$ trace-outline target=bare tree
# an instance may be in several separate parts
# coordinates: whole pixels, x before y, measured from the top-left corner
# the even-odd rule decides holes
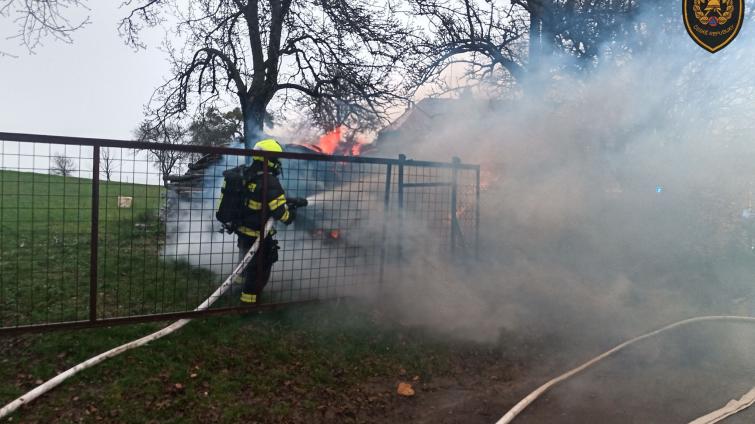
[[[75,165],[73,160],[63,154],[58,153],[53,156],[50,171],[53,174],[62,176],[66,177],[72,175],[75,171]]]
[[[305,117],[309,124],[325,132],[331,132],[339,129],[339,131],[345,129],[347,134],[357,133],[361,133],[378,130],[384,126],[382,117],[370,114],[361,114],[356,112],[349,103],[338,100],[320,101],[312,101],[312,99],[302,98],[298,102],[302,110],[306,110]]]
[[[607,46],[609,41],[614,42],[614,49],[629,51],[621,42],[636,35],[636,28],[633,24],[641,5],[654,6],[655,0],[510,0],[525,9],[529,15],[529,29],[530,39],[528,56],[532,71],[538,69],[542,60],[558,53],[563,53],[579,60],[573,62],[580,71],[595,65],[601,54],[600,48]]]
[[[158,126],[154,126],[147,122],[142,122],[135,132],[136,137],[138,141],[152,142],[170,144],[186,144],[187,140],[187,130],[178,124],[169,124]],[[153,157],[155,167],[160,171],[164,186],[167,185],[168,178],[174,171],[178,172],[181,162],[186,160],[190,157],[190,153],[169,149],[152,149],[150,151]]]
[[[100,166],[103,173],[106,177],[106,181],[111,181],[112,175],[116,171],[118,166],[116,160],[115,156],[111,150],[107,148],[102,148],[100,158]]]
[[[11,38],[16,39],[31,52],[41,44],[43,39],[50,37],[68,43],[73,42],[72,33],[90,23],[89,16],[74,20],[69,16],[76,10],[88,10],[85,0],[0,0],[0,16],[12,19],[18,30]]]
[[[523,78],[526,72],[526,54],[528,23],[526,10],[508,0],[411,0],[414,14],[425,18],[430,24],[430,31],[423,37],[418,38],[414,45],[416,62],[412,66],[413,83],[415,87],[431,82],[442,82],[441,74],[454,64],[464,65],[466,69],[464,77],[470,80],[477,80],[494,77],[514,82]]]
[[[543,67],[545,60],[560,55],[573,60],[558,61],[552,60],[547,63],[572,66],[575,71],[585,71],[598,65],[603,56],[622,57],[637,50],[638,44],[632,42],[638,35],[640,7],[654,8],[653,12],[645,16],[657,16],[659,9],[669,3],[654,0],[410,0],[415,14],[425,17],[430,23],[430,32],[415,43],[417,63],[413,67],[414,85],[418,86],[431,81],[439,82],[441,73],[452,65],[465,65],[464,78],[470,80],[491,79],[504,86],[523,82],[525,78],[536,87],[551,70]]]
[[[229,94],[237,97],[243,117],[245,145],[251,147],[265,120],[269,116],[268,107],[275,97],[279,100],[278,107],[285,109],[289,101],[304,97],[320,103],[337,101],[351,108],[353,117],[379,116],[387,119],[387,110],[404,100],[395,73],[406,51],[406,38],[412,36],[393,12],[389,3],[376,5],[370,0],[343,0],[335,2],[311,0],[200,0],[189,2],[174,0],[128,0],[124,3],[132,7],[131,12],[121,23],[120,30],[129,44],[140,47],[139,33],[145,26],[156,26],[167,13],[178,21],[175,37],[182,40],[181,45],[167,44],[174,73],[167,83],[158,89],[151,108],[156,122],[165,122],[188,111],[194,101],[200,110]]]

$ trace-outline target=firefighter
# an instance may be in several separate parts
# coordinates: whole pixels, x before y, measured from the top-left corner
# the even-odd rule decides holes
[[[234,229],[238,237],[239,257],[243,258],[260,235],[262,211],[263,169],[263,156],[253,156],[253,161],[248,170],[246,189],[246,205],[242,208],[243,224]],[[273,228],[265,238],[249,264],[243,272],[244,284],[241,296],[241,302],[247,304],[254,304],[270,278],[272,266],[278,259],[278,242],[272,237],[276,234]],[[277,176],[281,174],[281,166],[280,159],[267,159],[268,170],[266,199],[267,203],[265,210],[266,219],[271,217],[287,225],[291,224],[295,218],[296,212],[295,207],[287,202],[285,192]],[[258,142],[252,149],[273,152],[283,152],[282,146],[274,139],[268,138]],[[262,274],[258,280],[258,256],[261,251],[264,255],[261,270]]]

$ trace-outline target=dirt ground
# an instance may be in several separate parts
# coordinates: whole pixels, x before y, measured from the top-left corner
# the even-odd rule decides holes
[[[525,424],[567,423],[660,423],[685,423],[723,406],[731,399],[739,398],[755,385],[755,326],[720,323],[699,325],[693,328],[683,329],[633,346],[580,375],[557,386],[529,407],[513,422]],[[543,383],[602,352],[578,353],[579,347],[574,345],[570,350],[538,356],[539,361],[501,361],[496,363],[491,356],[462,358],[450,377],[435,378],[430,381],[413,381],[416,395],[410,398],[397,397],[385,380],[364,387],[365,397],[383,400],[355,415],[322,415],[326,422],[348,421],[386,423],[453,423],[486,424],[495,423],[509,408]],[[726,424],[755,423],[755,407],[725,420]]]
[[[729,400],[738,398],[755,386],[755,326],[729,323],[710,323],[676,331],[631,347],[580,375],[557,386],[530,406],[513,422],[525,424],[566,423],[685,423],[725,405]],[[474,375],[463,376],[455,380],[438,381],[425,387],[421,386],[417,397],[404,402],[380,422],[451,423],[494,423],[513,405],[541,384],[592,356],[588,355],[578,362],[567,358],[570,354],[564,356],[565,362],[574,362],[568,366],[556,366],[558,354],[540,363],[529,363],[527,369],[489,367]],[[726,424],[755,423],[755,407],[727,419]]]

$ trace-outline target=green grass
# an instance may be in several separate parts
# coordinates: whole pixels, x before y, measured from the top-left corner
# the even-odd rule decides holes
[[[8,171],[0,171],[0,309],[0,325],[7,326],[88,319],[89,298],[92,182],[87,179]],[[158,218],[163,192],[163,187],[104,181],[100,184],[98,270],[98,317],[109,317],[189,310],[201,301],[212,288],[212,275],[207,271],[194,268],[185,263],[163,260],[159,255],[164,237],[164,229]],[[117,208],[118,196],[129,196],[134,198],[133,208]]]
[[[304,421],[354,421],[388,410],[396,400],[395,385],[399,379],[419,378],[422,382],[454,372],[464,354],[455,346],[396,324],[359,305],[345,303],[293,307],[271,313],[221,317],[195,321],[177,333],[89,369],[13,415],[14,422],[109,422],[130,423],[281,422]],[[88,297],[91,181],[77,178],[0,171],[0,325],[11,325],[87,319]],[[164,231],[158,218],[162,187],[103,182],[100,188],[98,315],[113,316],[193,309],[212,289],[216,276],[182,262],[162,260],[160,252]],[[0,338],[0,402],[5,404],[58,373],[94,355],[162,328],[167,323],[149,323],[106,328],[55,332]],[[117,209],[117,196],[134,196],[133,209]],[[497,361],[501,356],[494,352],[490,356]]]
[[[195,321],[178,333],[108,361],[82,373],[15,414],[13,418],[22,422],[96,422],[101,420],[126,423],[159,422],[176,423],[231,422],[287,422],[320,419],[328,411],[337,415],[336,421],[352,421],[362,414],[368,415],[397,401],[394,388],[398,380],[415,378],[428,383],[437,377],[450,374],[463,354],[458,347],[418,331],[401,327],[353,303],[297,306],[265,314],[219,317]],[[154,330],[165,324],[143,324],[134,326],[36,334],[14,339],[0,339],[0,399],[9,401],[44,380],[90,356]],[[500,353],[488,352],[490,361],[500,360]],[[476,361],[485,361],[478,355]]]

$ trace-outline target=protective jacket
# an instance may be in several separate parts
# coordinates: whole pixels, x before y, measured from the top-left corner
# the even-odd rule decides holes
[[[247,172],[245,199],[242,222],[236,229],[237,234],[255,238],[259,237],[261,227],[263,192],[264,187],[263,172],[259,163],[255,162]],[[295,208],[289,208],[283,187],[277,177],[272,173],[268,173],[265,214],[266,219],[271,217],[287,225],[294,221],[295,215]]]

